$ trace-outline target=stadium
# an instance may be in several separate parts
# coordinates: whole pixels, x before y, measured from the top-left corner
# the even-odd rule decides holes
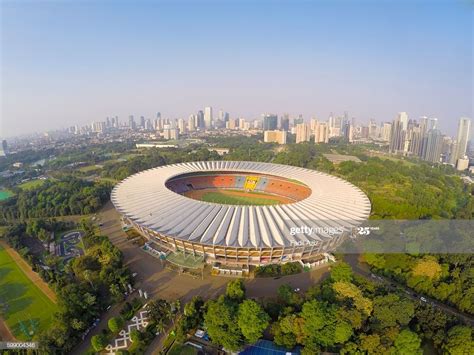
[[[136,228],[156,249],[168,252],[193,255],[208,263],[218,263],[228,265],[259,265],[301,260],[308,261],[332,250],[359,225],[368,218],[371,208],[370,201],[362,191],[345,180],[313,170],[290,166],[258,162],[211,161],[183,163],[163,166],[143,171],[127,178],[115,186],[112,192],[112,202],[126,223]]]

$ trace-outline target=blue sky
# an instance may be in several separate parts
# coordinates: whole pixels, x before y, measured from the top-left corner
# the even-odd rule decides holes
[[[185,117],[207,105],[230,112],[232,117],[254,118],[265,112],[301,114],[308,120],[312,115],[325,120],[331,111],[341,113],[346,110],[362,123],[373,117],[379,121],[392,120],[398,111],[407,111],[412,119],[425,115],[438,117],[442,129],[452,134],[461,115],[472,117],[473,77],[473,4],[465,1],[223,1],[59,1],[49,2],[3,1],[1,5],[1,52],[1,104],[2,114],[0,136],[8,136],[98,121],[110,115],[119,115],[124,121],[129,114],[153,117],[157,111],[170,118]]]

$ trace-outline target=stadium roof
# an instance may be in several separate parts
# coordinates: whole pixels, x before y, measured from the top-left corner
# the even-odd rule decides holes
[[[112,201],[117,210],[135,223],[164,235],[200,244],[255,248],[291,246],[295,241],[301,243],[322,241],[332,237],[327,228],[342,228],[346,231],[358,225],[368,217],[371,209],[369,199],[360,189],[340,178],[313,170],[290,166],[258,162],[211,161],[207,162],[193,162],[169,165],[143,171],[127,178],[118,184],[112,192]],[[166,181],[174,177],[195,172],[200,174],[207,171],[212,172],[232,172],[262,174],[297,180],[307,185],[311,190],[310,196],[295,203],[264,206],[248,206],[226,205],[194,200],[171,191],[165,185]],[[313,228],[314,233],[306,234],[299,233],[292,236],[289,232],[291,228],[303,226]]]

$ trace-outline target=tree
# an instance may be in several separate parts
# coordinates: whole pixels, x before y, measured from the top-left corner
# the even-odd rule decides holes
[[[400,355],[410,355],[421,354],[423,353],[420,347],[421,343],[421,340],[415,332],[405,329],[400,332],[395,340],[394,344],[395,348],[395,354]]]
[[[226,295],[231,299],[239,302],[243,300],[245,297],[245,287],[242,280],[241,279],[237,279],[229,282],[226,289]]]
[[[156,324],[156,328],[157,332],[161,334],[162,333],[164,332],[166,328],[166,323],[162,320],[164,319],[160,319]]]
[[[268,327],[270,319],[268,315],[259,304],[252,300],[246,300],[239,305],[238,316],[238,324],[246,340],[251,344],[255,343],[259,339],[262,337],[264,330]]]
[[[397,294],[389,294],[385,296],[378,296],[374,298],[374,308],[373,313],[374,319],[382,328],[387,327],[393,327],[397,325],[402,326],[406,326],[412,318],[414,314],[414,305],[409,299],[401,299]]]
[[[303,332],[304,332],[304,345],[313,344],[320,345],[324,347],[332,346],[336,344],[342,344],[348,340],[352,335],[353,331],[351,325],[347,322],[336,317],[337,309],[335,305],[331,305],[317,300],[311,300],[303,305],[301,315],[304,320]]]
[[[242,344],[242,334],[237,323],[237,317],[238,307],[235,303],[223,296],[220,296],[217,301],[212,300],[207,302],[207,311],[204,316],[204,324],[213,343],[224,346],[226,349],[234,351],[238,350]]]
[[[158,323],[158,321],[163,320],[166,322],[170,321],[171,315],[171,308],[170,303],[163,299],[157,299],[153,301],[150,301],[147,305],[147,309],[149,318],[155,322]]]
[[[356,309],[363,312],[367,315],[371,314],[373,306],[371,300],[363,296],[361,291],[358,287],[351,283],[343,281],[338,281],[333,284],[333,288],[340,297],[345,298],[349,298],[353,300],[354,305]]]
[[[94,335],[91,339],[91,343],[95,351],[100,351],[105,348],[106,344],[107,346],[107,341],[108,341],[105,335],[101,334],[97,334],[99,335]]]
[[[279,286],[278,290],[277,291],[278,297],[280,301],[287,305],[296,306],[300,306],[303,301],[302,297],[297,293],[296,293],[290,285],[286,284]]]
[[[353,273],[351,267],[347,263],[343,262],[339,262],[339,263],[333,266],[330,275],[331,280],[334,282],[340,281],[351,282],[353,277]]]
[[[474,353],[474,342],[472,338],[472,329],[467,326],[458,325],[451,328],[448,332],[447,336],[447,340],[443,348],[447,354],[455,355],[472,354]]]
[[[143,334],[139,331],[137,329],[133,329],[130,333],[130,338],[133,343],[139,343],[141,342],[143,338]]]
[[[120,331],[122,328],[124,324],[124,322],[122,318],[120,317],[111,317],[108,322],[108,326],[110,330],[112,333],[116,333]]]
[[[363,334],[359,336],[360,342],[360,348],[370,354],[375,353],[377,348],[380,346],[380,338],[378,334],[371,334],[369,335]]]

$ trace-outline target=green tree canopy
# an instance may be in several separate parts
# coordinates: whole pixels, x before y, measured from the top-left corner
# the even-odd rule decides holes
[[[252,300],[246,300],[239,305],[238,316],[238,324],[241,330],[243,335],[247,341],[251,344],[255,342],[262,337],[264,330],[268,327],[270,319],[268,315],[259,304]]]

